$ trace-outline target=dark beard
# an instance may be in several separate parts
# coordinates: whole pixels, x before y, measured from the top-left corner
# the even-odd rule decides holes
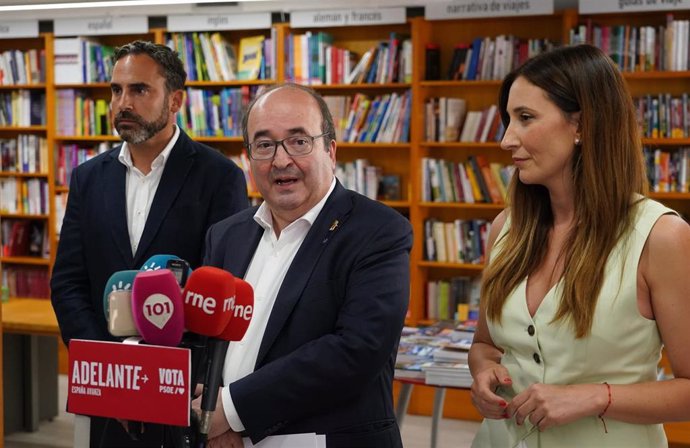
[[[116,116],[114,122],[115,127],[123,140],[129,144],[140,144],[148,140],[165,128],[168,123],[168,114],[169,104],[166,98],[159,117],[156,120],[148,122],[140,116],[129,111],[120,111]],[[121,128],[120,123],[121,120],[127,120],[135,122],[140,126],[126,129]]]

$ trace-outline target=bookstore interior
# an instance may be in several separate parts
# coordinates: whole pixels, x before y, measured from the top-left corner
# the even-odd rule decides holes
[[[252,203],[262,201],[251,174],[241,128],[243,110],[264,86],[286,81],[309,85],[323,96],[335,120],[338,152],[337,177],[343,185],[391,207],[409,219],[415,236],[410,262],[410,302],[396,366],[396,392],[410,378],[419,383],[406,404],[409,414],[431,415],[435,387],[448,386],[443,417],[480,421],[470,401],[467,356],[478,306],[484,247],[492,219],[503,209],[508,183],[513,171],[510,153],[499,148],[504,129],[496,103],[502,77],[530,57],[558,46],[588,43],[601,47],[621,69],[637,108],[651,197],[678,211],[686,220],[690,218],[690,62],[688,58],[690,7],[686,1],[662,2],[503,0],[391,2],[333,2],[331,11],[314,2],[254,2],[224,7],[221,1],[162,16],[160,9],[113,11],[86,7],[68,12],[49,11],[0,13],[0,260],[4,362],[4,431],[28,427],[6,404],[29,399],[50,409],[31,409],[33,422],[54,415],[55,377],[69,368],[50,303],[49,283],[74,167],[121,142],[112,125],[109,104],[113,53],[118,46],[141,38],[175,48],[188,74],[184,106],[177,115],[177,125],[189,135],[228,156],[243,170]],[[674,446],[690,446],[690,423],[665,424],[667,436]],[[31,380],[9,388],[9,363],[21,363]],[[30,360],[16,345],[32,346]],[[659,375],[673,374],[663,359]]]

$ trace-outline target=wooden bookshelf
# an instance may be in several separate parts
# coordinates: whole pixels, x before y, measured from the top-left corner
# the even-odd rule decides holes
[[[500,81],[491,80],[469,81],[424,80],[425,68],[424,47],[431,42],[440,44],[441,77],[447,72],[453,47],[458,42],[469,42],[476,36],[496,36],[500,34],[512,34],[522,38],[548,38],[555,41],[567,42],[570,28],[575,26],[581,18],[573,11],[565,11],[546,17],[531,17],[437,21],[414,20],[413,25],[415,68],[413,84],[416,111],[422,111],[427,98],[444,96],[465,98],[468,111],[497,103]],[[427,281],[458,275],[479,275],[483,266],[423,261],[423,220],[433,217],[445,221],[456,219],[493,218],[504,206],[493,204],[441,203],[421,201],[421,180],[419,175],[413,175],[410,215],[416,238],[412,258],[412,291],[409,316],[410,323],[430,324],[425,315],[425,286]],[[466,159],[469,155],[484,154],[492,161],[510,163],[509,154],[494,143],[441,143],[422,140],[424,125],[423,119],[416,119],[412,125],[413,131],[411,172],[420,173],[422,157],[434,157],[458,162]],[[628,73],[624,75],[634,96],[652,92],[670,92],[676,95],[690,91],[690,73],[677,72]],[[446,403],[444,415],[448,417],[475,420],[482,420],[472,406],[467,391],[453,391]],[[690,423],[671,423],[665,427],[672,446],[690,446]],[[690,193],[653,193],[651,196],[688,215],[690,204]],[[431,412],[433,395],[431,390],[415,390],[409,411],[427,414]],[[662,146],[666,148],[689,146],[688,139],[644,139],[642,144]],[[610,23],[628,23],[628,14],[603,16],[604,21]],[[654,24],[666,23],[665,13],[655,13]],[[649,23],[648,14],[635,15],[634,22]]]
[[[337,157],[339,163],[352,163],[359,159],[366,159],[370,164],[381,168],[383,174],[400,176],[400,200],[383,202],[405,214],[411,205],[411,186],[414,173],[411,169],[411,151],[412,131],[410,127],[409,137],[406,141],[390,143],[370,142],[347,142],[339,141]],[[394,34],[401,49],[405,39],[412,41],[412,21],[400,24],[345,27],[336,26],[310,29],[292,28],[287,24],[284,25],[284,34],[293,44],[283,42],[283,60],[289,60],[287,46],[293,46],[298,37],[310,32],[315,36],[320,32],[330,37],[327,44],[336,49],[349,51],[353,59],[351,65],[353,69],[365,54],[378,47],[381,42],[388,42]],[[413,84],[401,77],[393,82],[356,82],[349,84],[343,82],[325,83],[321,80],[317,82],[310,82],[311,86],[323,96],[338,96],[354,98],[355,94],[364,94],[373,101],[375,97],[386,95],[402,95],[413,89]],[[295,67],[291,73],[289,65],[286,61],[280,80],[292,81],[291,74],[298,75]],[[293,66],[298,65],[298,61],[293,60]]]
[[[346,163],[364,157],[387,173],[401,176],[401,200],[383,202],[409,217],[415,236],[411,259],[411,294],[407,324],[429,324],[425,301],[426,282],[459,275],[476,276],[481,275],[482,265],[425,261],[423,254],[424,221],[431,218],[447,221],[458,219],[493,219],[504,207],[500,204],[422,201],[421,160],[426,157],[463,162],[470,156],[483,155],[491,162],[511,164],[510,152],[501,150],[497,142],[435,142],[425,140],[424,108],[426,99],[442,97],[465,98],[468,110],[477,110],[496,103],[500,80],[458,81],[425,79],[425,48],[427,43],[437,43],[440,49],[440,71],[442,78],[447,72],[454,46],[461,42],[470,42],[477,37],[495,37],[506,33],[525,39],[547,38],[556,42],[568,42],[570,28],[588,19],[599,24],[663,25],[666,21],[666,13],[578,15],[576,11],[567,10],[547,16],[519,16],[502,18],[428,21],[421,17],[410,18],[405,24],[307,29],[293,29],[286,23],[276,23],[269,29],[220,32],[239,54],[239,39],[259,34],[275,38],[275,71],[271,79],[247,81],[188,81],[187,87],[217,92],[226,88],[257,88],[286,80],[286,37],[290,34],[325,31],[333,37],[332,45],[350,50],[358,58],[373,46],[388,39],[392,32],[410,37],[412,44],[412,78],[409,82],[312,85],[323,95],[350,96],[361,93],[371,96],[412,91],[412,112],[409,127],[409,141],[404,143],[338,143],[338,160]],[[0,177],[45,177],[50,185],[50,213],[42,217],[49,222],[50,259],[0,257],[0,270],[3,264],[39,265],[51,270],[57,245],[55,206],[55,194],[68,194],[68,187],[55,185],[54,148],[61,143],[79,143],[84,145],[120,141],[116,135],[90,136],[58,135],[56,129],[56,101],[59,90],[74,89],[96,98],[110,99],[110,86],[108,82],[54,85],[53,34],[47,33],[38,38],[0,41],[0,50],[8,48],[44,48],[46,56],[46,83],[31,85],[0,86],[0,93],[18,89],[39,89],[46,92],[47,126],[34,126],[22,128],[0,127],[0,139],[20,133],[37,133],[48,139],[51,171],[40,174],[0,173]],[[690,91],[690,71],[670,72],[656,71],[624,74],[634,96],[663,91],[678,95]],[[472,406],[467,392],[454,390],[448,392],[445,416],[477,420],[479,416]],[[239,156],[244,148],[240,135],[194,137],[230,156]],[[164,43],[169,34],[165,29],[155,28],[142,35],[99,36],[95,40],[115,47],[139,38]],[[690,193],[654,193],[653,197],[690,216]],[[413,413],[431,413],[433,389],[420,387],[415,390],[409,409]],[[690,443],[690,423],[667,424],[670,443]],[[643,144],[662,147],[666,150],[690,146],[690,138],[674,139],[643,139]],[[690,19],[690,10],[674,14],[677,18]],[[259,193],[251,193],[252,200],[260,200]],[[29,219],[35,216],[20,216]]]
[[[690,94],[690,70],[673,71],[657,69],[653,71],[635,71],[623,70],[623,74],[633,97],[640,97],[648,95],[664,94],[668,93],[675,97],[680,96],[684,93]],[[657,29],[661,26],[666,26],[671,14],[675,20],[690,20],[690,9],[681,11],[662,11],[639,13],[613,14],[596,14],[575,16],[577,24],[595,26],[624,26],[628,25],[632,27],[652,26]],[[686,219],[690,219],[690,193],[667,192],[662,193],[650,193],[651,197],[664,203],[680,212]],[[690,147],[690,136],[683,138],[642,138],[642,144],[647,147],[654,148],[660,148],[671,153],[680,148]],[[657,31],[656,40],[659,41],[660,37]]]
[[[46,182],[48,187],[48,194],[46,200],[47,213],[14,213],[0,212],[0,220],[8,219],[24,221],[43,221],[46,227],[45,234],[48,239],[49,252],[52,258],[55,251],[55,236],[52,224],[54,217],[52,201],[54,193],[52,189],[53,179],[51,142],[50,138],[52,113],[51,77],[52,69],[52,33],[42,33],[35,38],[0,39],[0,53],[9,50],[19,50],[26,53],[36,51],[36,61],[39,65],[44,64],[41,71],[43,79],[39,79],[37,70],[32,70],[31,64],[27,69],[33,79],[27,79],[28,82],[22,82],[0,85],[0,95],[7,95],[22,91],[41,94],[45,95],[45,112],[42,118],[45,124],[35,125],[0,125],[0,139],[14,139],[26,134],[45,139],[48,149],[45,162],[48,167],[48,172],[30,172],[11,170],[0,170],[0,180],[15,178],[22,182],[38,179],[42,182]],[[6,274],[7,268],[14,269],[36,269],[45,270],[48,276],[52,264],[51,259],[31,256],[0,256],[0,278]],[[37,159],[36,168],[40,170]]]
[[[415,245],[412,255],[412,272],[410,320],[416,322],[427,319],[425,298],[427,282],[457,275],[480,275],[482,265],[468,265],[460,263],[442,263],[423,260],[424,222],[428,219],[437,219],[447,222],[457,219],[480,219],[491,220],[505,207],[500,204],[487,203],[435,202],[424,201],[422,195],[422,158],[442,159],[456,163],[466,162],[469,156],[483,155],[488,161],[508,165],[512,163],[509,152],[501,150],[497,142],[439,142],[426,140],[424,111],[426,101],[431,98],[447,97],[465,99],[467,111],[480,110],[497,103],[500,80],[445,80],[452,57],[454,46],[459,43],[470,43],[477,37],[494,37],[510,33],[521,39],[548,39],[555,42],[563,42],[567,37],[570,23],[575,20],[572,12],[561,12],[550,16],[512,17],[489,19],[427,21],[423,19],[413,19],[412,27],[414,62],[413,85],[415,118],[411,126],[413,130],[411,173],[413,196],[410,211],[410,216],[415,236]],[[425,47],[432,43],[438,45],[440,53],[440,72],[442,80],[425,80],[426,68]]]

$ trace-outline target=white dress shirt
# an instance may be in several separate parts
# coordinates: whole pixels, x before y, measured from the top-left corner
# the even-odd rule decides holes
[[[254,308],[251,322],[242,341],[229,343],[223,371],[224,384],[228,385],[234,381],[238,380],[253,372],[265,330],[278,293],[288,269],[307,234],[334,188],[336,183],[334,178],[326,195],[309,211],[280,231],[280,237],[276,237],[271,213],[266,203],[262,203],[254,216],[254,220],[265,229],[244,278],[254,288]],[[246,429],[239,417],[231,397],[229,387],[224,387],[221,392],[226,417],[233,431],[239,432]]]
[[[167,159],[180,134],[178,127],[174,126],[174,135],[160,154],[152,161],[151,170],[148,174],[144,174],[134,166],[128,144],[123,142],[118,159],[121,163],[127,167],[126,180],[127,222],[130,241],[133,257],[137,250],[154,197],[160,182]]]

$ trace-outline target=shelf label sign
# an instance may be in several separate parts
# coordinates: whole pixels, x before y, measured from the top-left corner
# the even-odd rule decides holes
[[[39,37],[39,27],[38,20],[16,20],[12,21],[0,21],[0,39],[12,38]]]
[[[690,9],[690,0],[579,0],[578,11],[582,14],[611,13],[647,11],[682,10]]]
[[[347,26],[369,25],[402,24],[406,23],[406,10],[403,6],[399,8],[359,9],[327,10],[309,11],[293,11],[290,15],[290,26],[293,28],[307,28],[324,27]]]
[[[262,12],[260,13],[234,14],[185,15],[171,15],[167,16],[167,31],[172,32],[212,31],[217,30],[235,30],[266,29],[270,28],[272,24],[271,16],[270,12]]]
[[[140,34],[148,32],[148,18],[145,16],[123,16],[119,17],[107,16],[100,17],[61,19],[54,19],[54,36],[86,36],[103,35],[126,34]]]
[[[452,2],[438,3],[430,3],[425,6],[425,19],[430,20],[464,19],[477,18],[486,18],[520,16],[539,15],[548,15],[553,14],[554,10],[553,0],[457,0]]]

